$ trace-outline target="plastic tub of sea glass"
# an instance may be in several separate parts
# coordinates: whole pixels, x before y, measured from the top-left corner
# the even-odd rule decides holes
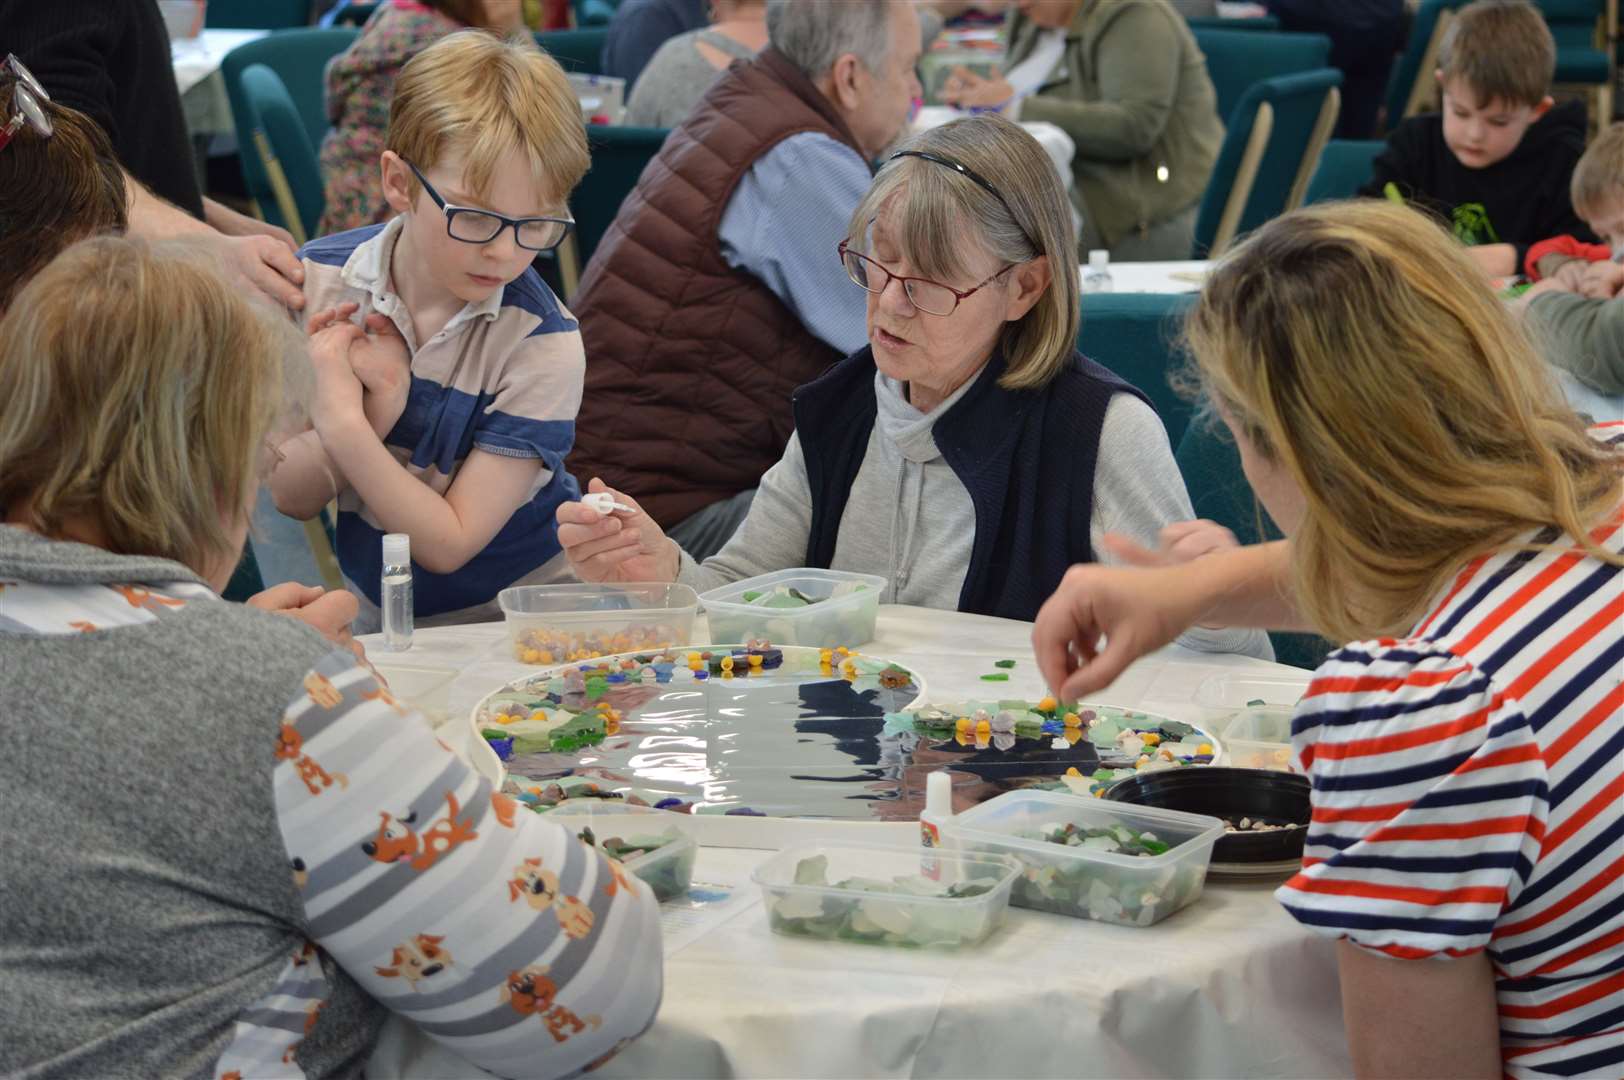
[[[577,584],[511,587],[498,594],[514,658],[525,663],[549,665],[627,652],[661,650],[689,645],[699,601],[695,590],[683,584],[629,583],[625,584]]]
[[[1055,792],[1023,790],[1005,793],[942,823],[943,846],[969,853],[1010,855],[1020,860],[1024,869],[1013,885],[1011,904],[1030,909],[1133,926],[1150,926],[1200,898],[1215,843],[1225,832],[1219,818]],[[1085,835],[1095,830],[1110,830],[1112,838],[1094,837],[1075,847],[1042,838],[1068,826]],[[1154,854],[1132,854],[1107,849],[1113,846],[1154,850]]]
[[[794,645],[824,648],[857,647],[873,639],[880,598],[888,582],[882,576],[817,569],[786,569],[753,577],[708,591],[700,596],[708,616],[710,640],[719,643],[745,642],[762,638],[776,645]],[[809,602],[797,607],[767,606],[790,589]]]
[[[682,815],[629,804],[622,801],[597,799],[566,800],[544,816],[547,820],[564,826],[584,840],[583,830],[590,828],[595,845],[603,852],[616,839],[636,843],[648,839],[661,839],[665,842],[656,849],[624,859],[620,865],[650,887],[659,902],[687,895],[690,886],[698,848]]]
[[[1004,922],[1019,863],[1006,857],[903,846],[825,843],[784,850],[757,867],[751,878],[760,886],[770,929],[784,935],[906,947],[952,948],[980,943]]]

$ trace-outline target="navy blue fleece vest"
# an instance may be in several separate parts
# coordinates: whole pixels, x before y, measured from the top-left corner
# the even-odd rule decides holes
[[[996,352],[970,388],[936,423],[933,434],[941,454],[970,495],[975,511],[976,529],[970,562],[958,605],[958,610],[1030,621],[1071,564],[1094,561],[1090,540],[1093,482],[1100,434],[1110,398],[1117,392],[1145,396],[1106,369],[1076,353],[1061,373],[1043,390],[1011,391],[997,386],[1006,361]],[[864,348],[794,393],[794,423],[803,449],[813,509],[806,559],[806,566],[828,568],[833,557],[842,516],[876,419],[873,352]]]

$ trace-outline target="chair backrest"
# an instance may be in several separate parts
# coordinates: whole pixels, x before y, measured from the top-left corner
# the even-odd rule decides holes
[[[585,28],[607,26],[619,5],[617,0],[573,0],[572,7],[576,28]]]
[[[311,22],[311,0],[209,0],[206,11],[205,24],[207,28],[230,29],[265,29],[276,30],[306,26]]]
[[[378,4],[372,0],[343,0],[322,19],[322,26],[363,26],[377,9]]]
[[[1196,28],[1193,35],[1206,58],[1208,72],[1214,84],[1220,118],[1228,124],[1234,111],[1251,87],[1262,80],[1295,73],[1327,68],[1332,43],[1326,35],[1297,33],[1261,33],[1241,30]]]
[[[590,169],[573,194],[570,202],[575,221],[580,264],[584,267],[618,213],[625,198],[635,187],[649,161],[656,155],[669,133],[669,129],[594,125],[587,128],[591,159]]]
[[[287,227],[288,223],[281,217],[269,180],[253,150],[252,128],[248,123],[241,75],[248,66],[261,63],[276,73],[298,112],[312,153],[319,153],[319,145],[329,126],[324,101],[326,64],[354,41],[359,31],[351,27],[326,29],[303,29],[282,31],[238,47],[225,56],[220,66],[234,118],[245,184],[267,221]]]
[[[1170,446],[1177,446],[1188,424],[1192,406],[1173,390],[1168,376],[1183,360],[1177,344],[1183,317],[1193,303],[1194,294],[1092,293],[1082,296],[1078,350],[1144,392],[1167,428]]]
[[[1455,10],[1464,6],[1467,0],[1421,0],[1412,20],[1408,39],[1404,49],[1394,64],[1389,79],[1386,100],[1386,128],[1391,131],[1403,118],[1422,112],[1435,96],[1435,76],[1438,50]]]
[[[1186,21],[1192,29],[1219,30],[1279,31],[1281,21],[1274,15],[1259,15],[1246,17],[1228,18],[1220,16],[1210,17],[1187,17]]]
[[[1341,73],[1333,68],[1263,80],[1252,87],[1232,115],[1198,213],[1193,257],[1204,258],[1220,256],[1234,238],[1301,204],[1314,167],[1334,125],[1340,106]]]
[[[242,72],[241,80],[252,143],[239,149],[242,154],[255,153],[265,171],[279,215],[299,245],[313,237],[324,206],[324,191],[317,155],[310,145],[294,103],[280,77],[264,64],[252,64]]]
[[[1374,160],[1387,144],[1381,140],[1341,140],[1331,139],[1325,145],[1304,197],[1305,204],[1352,197],[1372,178]]]
[[[1243,545],[1282,537],[1259,504],[1245,476],[1235,444],[1217,419],[1203,416],[1191,422],[1176,445],[1175,458],[1185,482],[1196,517],[1211,520],[1230,529]],[[1270,633],[1278,662],[1309,668],[1317,668],[1330,649],[1330,643],[1316,635],[1300,633]]]
[[[607,27],[539,32],[534,35],[538,44],[558,61],[567,72],[586,74],[603,74],[601,54],[607,38]]]

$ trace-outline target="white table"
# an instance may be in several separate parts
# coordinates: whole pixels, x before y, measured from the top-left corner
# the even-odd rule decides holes
[[[239,46],[266,36],[270,32],[263,29],[205,29],[198,37],[177,39],[172,42],[172,60],[175,78],[180,93],[188,131],[195,139],[234,132],[233,118],[220,67],[225,56]]]
[[[664,1003],[655,1027],[597,1074],[608,1077],[765,1076],[1119,1077],[1349,1076],[1332,942],[1303,931],[1272,899],[1272,885],[1209,884],[1201,901],[1152,929],[1133,929],[1012,909],[1007,925],[981,946],[951,954],[794,940],[770,933],[748,872],[770,852],[708,836],[696,867],[695,883],[735,889],[734,897],[699,917],[712,925],[681,929],[682,914],[668,911]],[[985,695],[980,678],[998,658],[1018,659],[1000,695],[1040,697],[1044,687],[1031,658],[1029,623],[891,605],[881,609],[877,638],[862,649],[921,671],[932,699]],[[1294,675],[1307,681],[1307,672],[1240,656],[1199,654],[1172,646],[1132,666],[1099,700],[1203,721],[1214,715],[1192,704],[1197,686],[1216,673],[1240,670]],[[510,660],[501,624],[421,630],[400,662],[457,668],[446,731],[470,728],[460,720],[485,692],[530,669]],[[397,1020],[388,1028],[368,1069],[368,1076],[443,1077],[476,1075],[477,1071]],[[910,844],[918,833],[910,824],[841,824]],[[395,660],[365,638],[379,662]],[[726,826],[761,820],[712,818]]]
[[[1112,262],[1109,267],[1113,282],[1112,293],[1150,293],[1167,294],[1195,292],[1199,290],[1210,263],[1204,260],[1176,260],[1144,262]],[[1086,273],[1087,267],[1084,263],[1080,271]]]

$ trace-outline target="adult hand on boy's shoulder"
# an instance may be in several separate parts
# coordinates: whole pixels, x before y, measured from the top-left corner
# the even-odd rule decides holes
[[[1624,266],[1609,261],[1590,264],[1585,270],[1577,290],[1584,296],[1596,299],[1610,299],[1617,295],[1624,286]]]

